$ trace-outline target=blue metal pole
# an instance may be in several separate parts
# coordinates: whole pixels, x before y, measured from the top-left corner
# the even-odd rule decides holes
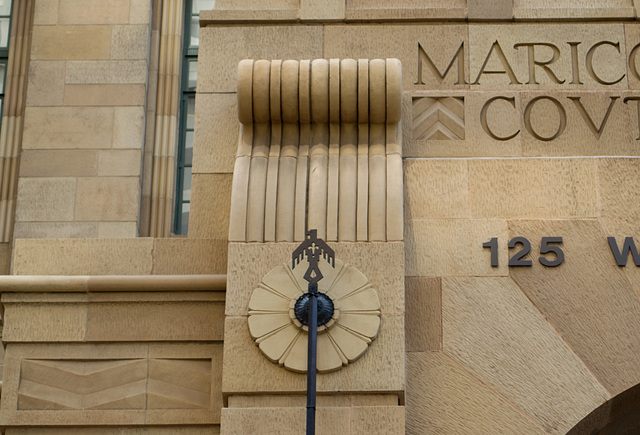
[[[315,435],[316,388],[317,352],[317,283],[309,283],[309,292],[308,333],[308,357],[307,380],[307,406],[306,435]]]

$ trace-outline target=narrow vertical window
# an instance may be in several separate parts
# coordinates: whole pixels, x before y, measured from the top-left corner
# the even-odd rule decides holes
[[[201,10],[208,10],[214,8],[215,0],[185,0],[185,7],[184,44],[183,49],[181,98],[180,109],[180,124],[177,159],[177,166],[176,209],[174,223],[174,234],[186,234],[188,230],[188,225],[191,194],[192,165],[194,138],[195,116],[195,103],[198,57],[199,35],[199,14]]]
[[[1,115],[4,104],[5,94],[5,81],[9,52],[9,39],[11,19],[12,0],[0,0],[0,113]]]

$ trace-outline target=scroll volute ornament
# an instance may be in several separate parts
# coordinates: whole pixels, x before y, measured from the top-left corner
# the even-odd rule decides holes
[[[380,302],[376,291],[362,273],[352,266],[335,259],[335,269],[325,262],[321,262],[320,268],[324,277],[318,284],[318,291],[327,295],[334,304],[333,316],[328,322],[318,328],[318,353],[317,368],[320,373],[337,370],[362,356],[372,342],[377,337],[381,321]],[[270,360],[292,371],[304,373],[307,369],[307,326],[300,323],[294,312],[295,303],[307,290],[307,283],[304,279],[305,268],[301,267],[292,269],[288,263],[272,269],[253,292],[249,305],[249,317],[248,321],[250,333],[263,354]]]

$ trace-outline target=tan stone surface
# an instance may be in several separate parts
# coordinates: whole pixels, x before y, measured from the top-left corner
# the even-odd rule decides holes
[[[118,107],[114,109],[113,144],[113,148],[129,148],[142,149],[144,141],[144,129],[145,115],[143,106],[137,107]]]
[[[382,0],[347,0],[347,9],[346,14],[347,20],[371,20],[382,19],[386,20],[403,19],[437,19],[466,18],[466,2],[459,0],[444,2],[437,0],[429,0],[425,1],[417,0],[397,0],[393,2],[389,2]]]
[[[51,24],[56,24],[58,16],[59,0],[37,0],[35,3],[33,23],[36,25]]]
[[[227,241],[223,239],[212,240],[206,239],[163,238],[154,240],[154,274],[159,275],[184,274],[226,274],[227,266]]]
[[[71,106],[138,106],[143,104],[145,100],[145,86],[141,84],[125,84],[121,85],[113,84],[101,84],[97,85],[91,84],[79,84],[77,85],[69,84],[64,87],[64,105]]]
[[[146,59],[148,55],[149,39],[150,34],[148,25],[120,25],[112,27],[112,35],[110,57],[112,59]]]
[[[79,177],[94,176],[98,175],[98,152],[94,150],[23,150],[21,155],[20,164],[20,177]]]
[[[94,342],[123,341],[206,341],[223,340],[223,319],[224,304],[220,302],[196,301],[180,301],[170,303],[156,302],[90,304],[88,308],[86,320],[86,340]]]
[[[319,43],[322,39],[322,26],[277,26],[275,27],[245,27],[203,28],[200,34],[199,68],[198,87],[198,92],[213,92],[234,91],[236,87],[236,74],[238,62],[243,59],[311,59],[324,57]],[[290,44],[291,40],[296,40],[296,44]]]
[[[468,10],[468,19],[500,20],[509,20],[513,18],[513,0],[500,0],[489,2],[481,0],[468,0],[467,4]]]
[[[23,149],[66,149],[89,148],[110,148],[112,138],[114,109],[106,107],[27,107],[25,111],[25,118],[23,142]]]
[[[3,341],[8,342],[27,342],[31,341],[64,342],[83,341],[86,333],[87,305],[79,302],[86,302],[86,295],[77,295],[75,299],[76,303],[56,304],[47,304],[44,310],[43,305],[33,304],[13,304],[3,299],[5,310],[4,318],[5,322],[3,330]]]
[[[634,8],[632,3],[627,1],[613,0],[607,0],[595,2],[582,2],[578,0],[564,0],[560,2],[545,0],[514,0],[514,15],[516,19],[534,19],[538,20],[570,18],[589,18],[593,19],[614,18],[630,18],[635,16]]]
[[[12,246],[8,243],[0,243],[0,274],[6,275],[10,274],[12,254]],[[3,359],[3,355],[1,358]]]
[[[319,392],[351,391],[356,392],[385,392],[396,393],[404,388],[404,322],[402,316],[383,317],[379,336],[362,358],[338,371],[318,375],[317,383]],[[225,322],[225,337],[223,373],[223,394],[258,392],[274,393],[279,392],[290,392],[303,393],[306,388],[306,379],[304,374],[291,372],[271,362],[262,355],[249,334],[246,317],[233,317],[227,316]],[[253,369],[248,373],[244,368],[249,364]],[[385,376],[378,375],[384,370]]]
[[[524,123],[521,131],[523,143],[523,156],[563,156],[638,155],[638,150],[634,139],[638,138],[636,102],[623,103],[625,97],[632,94],[615,92],[609,93],[546,92],[542,93],[521,93],[521,112]]]
[[[59,60],[82,59],[108,59],[111,42],[111,28],[107,26],[34,26],[31,45],[31,59],[38,60]]]
[[[16,209],[16,221],[44,221],[73,220],[74,212],[73,212],[77,186],[75,178],[23,178],[18,181],[18,197]]]
[[[98,153],[98,177],[132,176],[136,176],[140,175],[141,167],[140,154],[140,150],[100,150]]]
[[[338,395],[321,395],[316,398],[318,407],[333,407],[340,406],[353,407],[360,406],[364,407],[381,406],[396,406],[398,403],[398,396],[393,394],[365,394],[351,395],[342,394]],[[306,397],[301,395],[233,395],[228,397],[228,408],[283,407],[304,407],[306,404]]]
[[[469,160],[469,196],[471,203],[471,213],[473,217],[494,218],[549,218],[594,217],[596,213],[595,164],[593,159],[516,159],[494,160]]]
[[[405,281],[405,303],[406,307],[405,318],[405,340],[407,352],[418,352],[442,350],[442,305],[441,278],[417,277],[407,277]]]
[[[351,408],[351,434],[380,434],[403,433],[405,429],[405,408],[400,406],[389,406],[387,407],[355,407]]]
[[[53,106],[62,104],[64,96],[65,61],[32,61],[29,65],[28,88],[26,104],[30,106]]]
[[[287,435],[305,433],[305,419],[306,411],[304,407],[292,407],[278,408],[272,407],[270,408],[249,409],[241,408],[222,408],[221,433],[227,435],[242,435],[272,433]],[[316,409],[316,434],[350,433],[350,408],[325,407]]]
[[[124,24],[129,22],[129,0],[59,0],[58,21],[61,24]]]
[[[194,174],[192,181],[192,193],[189,223],[189,238],[219,239],[228,240],[229,230],[231,187],[233,179],[233,174]]]
[[[75,240],[53,239],[41,240],[33,239],[15,240],[13,274],[18,275],[139,275],[150,274],[152,270],[152,259],[153,239],[143,238],[135,239],[93,239]]]
[[[442,278],[443,340],[444,351],[482,382],[504,397],[531,417],[548,432],[555,433],[564,433],[598,405],[610,397],[608,393],[532,303],[510,278],[459,277],[461,278]]]
[[[547,433],[528,416],[517,409],[502,396],[489,388],[449,357],[439,352],[411,352],[407,354],[406,434],[434,433],[449,434],[538,434]]]
[[[130,238],[138,236],[137,222],[97,222],[97,238]]]
[[[159,6],[146,0],[130,0],[129,24],[148,24],[150,21],[152,12],[159,10]],[[156,17],[155,21],[159,21]]]
[[[102,60],[74,60],[67,63],[65,83],[70,84],[128,84],[145,83],[147,76],[147,64],[146,60],[114,60],[110,61]]]
[[[458,67],[455,62],[443,80],[432,72],[426,64],[422,69],[422,82],[418,77],[416,63],[418,56],[417,42],[423,47],[440,74],[444,72],[462,43],[465,43],[465,57],[468,56],[467,26],[458,25],[420,26],[416,25],[396,26],[380,25],[376,26],[356,25],[345,26],[327,25],[324,29],[324,58],[364,58],[373,59],[398,58],[404,67],[403,80],[403,89],[464,89],[469,87],[463,83],[456,86]],[[433,41],[439,41],[438,49],[434,50]],[[468,61],[464,57],[464,69],[468,68]]]
[[[404,313],[404,244],[399,242],[381,244],[365,243],[329,243],[338,258],[362,272],[378,292],[383,315],[400,315]],[[252,291],[267,273],[277,266],[289,261],[292,251],[299,245],[296,243],[258,244],[238,243],[229,243],[229,260],[226,312],[227,316],[243,316],[247,314]],[[256,257],[264,261],[255,262]],[[385,268],[380,268],[379,264],[384,264]]]
[[[14,227],[14,236],[16,239],[29,238],[85,238],[100,237],[98,229],[100,223],[92,222],[17,222]]]
[[[300,20],[343,20],[345,17],[345,0],[301,0],[300,5]]]
[[[530,24],[506,25],[469,24],[469,43],[472,48],[469,55],[470,73],[470,81],[473,87],[479,89],[500,89],[506,87],[513,89],[559,88],[568,89],[623,89],[627,87],[624,40],[624,29],[622,24],[556,24]],[[547,63],[554,55],[557,59],[546,66],[552,73],[540,66],[533,68],[529,64],[529,47],[525,46],[513,47],[517,44],[541,41],[541,35],[545,35],[542,42],[556,46],[556,53],[552,47],[534,46],[535,60]],[[571,47],[567,42],[575,42],[576,35],[581,35],[578,47],[578,66],[579,80],[576,80],[572,66]],[[621,44],[617,48],[610,45],[593,46],[602,41],[609,41]],[[592,67],[585,59],[592,49]],[[615,82],[622,77],[620,81],[613,85],[608,85],[603,82]],[[491,71],[500,71],[501,73],[488,73]],[[535,77],[530,76],[532,68]]]
[[[506,243],[499,247],[499,267],[490,267],[490,251],[481,245],[494,237],[498,237],[501,241],[506,239],[507,226],[505,220],[449,219],[415,219],[406,222],[405,235],[406,276],[503,276],[508,274],[507,265],[507,254]]]
[[[468,163],[464,160],[405,160],[404,170],[405,178],[405,219],[438,218],[470,218],[470,208],[468,182]]]
[[[237,98],[235,94],[199,94],[196,99],[196,114],[195,129],[197,133],[195,137],[193,164],[193,173],[233,173],[234,162],[238,141],[239,128],[237,112]]]
[[[509,273],[522,290],[603,385],[614,395],[640,382],[640,376],[636,369],[640,361],[640,333],[632,325],[640,324],[640,300],[625,275],[625,269],[617,266],[606,240],[607,235],[596,220],[525,221],[519,220],[509,222],[509,232],[535,241],[534,247],[543,236],[563,236],[562,248],[565,254],[566,261],[560,267],[547,269],[535,261],[533,267],[512,269]],[[636,268],[631,261],[627,268]],[[624,240],[617,239],[619,244]]]
[[[607,236],[613,236],[619,239],[619,244],[623,242],[624,237],[637,236],[640,232],[640,223],[637,218],[636,207],[640,200],[640,193],[634,186],[633,180],[640,169],[640,159],[630,158],[605,158],[596,160],[597,174],[597,186],[599,194],[598,213],[599,219]]]
[[[137,217],[139,194],[139,180],[135,177],[92,177],[88,178],[78,178],[77,183],[74,219],[85,221],[135,221]]]
[[[626,58],[628,59],[627,68],[627,77],[630,89],[640,89],[640,66],[639,49],[634,50],[640,43],[640,25],[637,23],[625,23],[624,30],[626,54]]]
[[[259,10],[278,10],[297,9],[299,5],[297,0],[221,0],[217,0],[214,6],[214,11],[223,10],[250,10],[254,9]]]

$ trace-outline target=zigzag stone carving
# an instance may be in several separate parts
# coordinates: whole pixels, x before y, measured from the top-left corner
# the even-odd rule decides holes
[[[46,409],[67,410],[112,409],[175,409],[210,408],[211,376],[211,360],[130,359],[128,360],[91,360],[85,361],[63,360],[23,360],[21,366],[21,377],[18,392],[18,410],[42,410]]]
[[[465,136],[464,111],[464,98],[460,97],[415,97],[412,101],[412,131],[414,140],[422,139],[433,140],[463,140]]]

